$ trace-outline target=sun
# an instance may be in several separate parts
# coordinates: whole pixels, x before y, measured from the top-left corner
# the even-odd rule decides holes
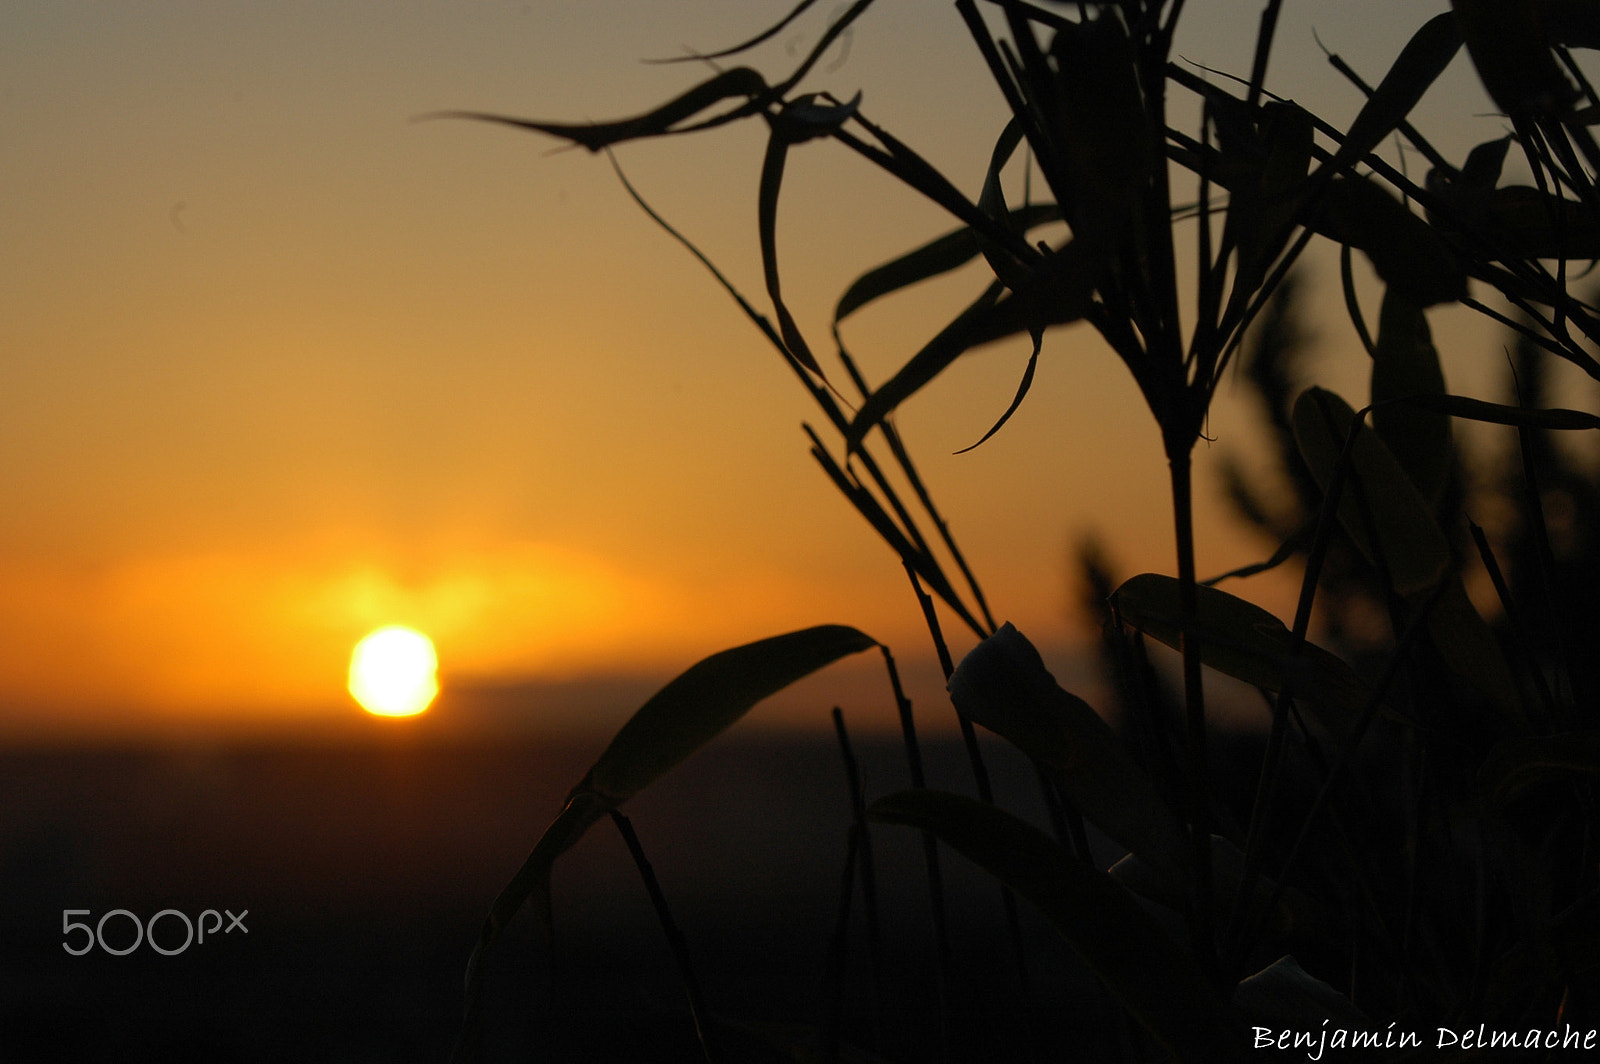
[[[397,625],[381,627],[367,635],[355,647],[350,660],[348,685],[350,693],[363,708],[376,715],[396,717],[417,715],[426,709],[439,691],[436,675],[438,661],[434,646],[427,636],[413,629]]]

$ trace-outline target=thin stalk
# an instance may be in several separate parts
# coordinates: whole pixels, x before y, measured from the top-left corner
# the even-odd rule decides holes
[[[942,875],[936,839],[932,833],[924,831],[922,835],[924,860],[928,882],[937,954],[936,981],[941,1042],[946,1058],[951,1053],[949,988],[952,980],[953,956],[950,940]],[[907,755],[908,767],[913,789],[927,789],[911,702],[904,691],[893,656],[887,647],[880,645],[900,719],[903,744]]]
[[[862,820],[857,820],[848,831],[847,852],[833,937],[830,942],[825,972],[824,1012],[820,1029],[820,1052],[824,1064],[836,1064],[840,1059],[845,970],[847,955],[849,918],[864,826]]]
[[[713,1049],[706,1022],[707,1012],[699,982],[689,958],[686,941],[671,914],[665,897],[629,819],[614,809],[610,815],[626,844],[648,893],[682,977],[699,1044],[708,1064],[719,1064],[721,1058]]]
[[[875,1038],[881,1042],[882,990],[882,946],[875,870],[870,835],[866,822],[866,806],[859,765],[853,752],[841,709],[836,706],[831,713],[844,764],[855,827],[854,831],[859,834],[859,853],[852,867],[858,870],[862,888],[863,904],[868,939],[869,961],[873,990],[873,1005],[872,1022]],[[851,845],[857,845],[853,834]]]
[[[1020,917],[1015,896],[1009,887],[1001,887],[1002,901],[1013,949],[1022,1001],[1031,1000],[1031,980],[1020,924]],[[973,724],[965,715],[957,712],[957,719],[980,800],[988,804],[994,804],[992,783],[980,749]],[[906,570],[932,636],[947,684],[954,671],[954,664],[940,627],[932,599],[923,591],[915,571],[907,564]]]
[[[1189,786],[1189,815],[1194,882],[1189,916],[1196,954],[1214,974],[1216,963],[1213,910],[1209,780],[1206,745],[1206,714],[1199,642],[1193,633],[1198,613],[1193,527],[1192,470],[1189,450],[1184,449],[1169,455],[1177,550],[1180,609],[1180,651],[1182,659]]]

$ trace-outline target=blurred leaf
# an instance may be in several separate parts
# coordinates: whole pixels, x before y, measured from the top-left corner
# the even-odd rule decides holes
[[[1229,1008],[1202,973],[1192,954],[1168,935],[1127,891],[1105,874],[1074,859],[1044,833],[997,808],[963,796],[925,790],[901,792],[881,799],[868,809],[869,819],[927,830],[1001,881],[1037,908],[1137,1020],[1179,1060],[1221,1062],[1242,1060],[1244,1035],[1235,1028]]]
[[[1446,394],[1444,377],[1425,315],[1415,304],[1391,287],[1386,290],[1381,309],[1370,384],[1374,428],[1425,498],[1437,506],[1452,472],[1453,456],[1450,417],[1422,406],[1398,405],[1377,406],[1389,400],[1418,396],[1442,396]]]
[[[1264,1020],[1281,1029],[1320,1030],[1325,1024],[1356,1029],[1371,1029],[1371,1020],[1347,998],[1329,985],[1306,972],[1292,956],[1284,956],[1268,967],[1239,983],[1234,996],[1234,1004],[1252,1020]]]
[[[1418,101],[1448,65],[1462,45],[1461,33],[1452,14],[1446,13],[1431,18],[1412,37],[1350,126],[1340,147],[1325,168],[1325,173],[1336,174],[1369,153],[1404,121]]]
[[[1275,693],[1289,686],[1296,697],[1304,700],[1322,723],[1341,735],[1355,721],[1371,694],[1343,660],[1312,643],[1304,642],[1298,655],[1292,654],[1293,634],[1276,616],[1257,606],[1214,587],[1200,585],[1196,590],[1197,625],[1202,663],[1236,679]],[[1113,595],[1114,610],[1122,621],[1175,650],[1180,646],[1181,618],[1179,581],[1166,575],[1148,573],[1129,578]]]
[[[976,258],[984,247],[975,229],[969,226],[950,232],[908,253],[863,274],[854,281],[840,298],[834,312],[834,323],[839,322],[870,302],[923,281],[957,269]],[[1025,231],[1039,225],[1060,219],[1060,210],[1055,204],[1039,204],[1011,210],[1006,216],[1007,226],[1018,231]]]
[[[1433,599],[1426,626],[1434,646],[1447,665],[1466,684],[1496,707],[1503,721],[1519,727],[1526,721],[1519,693],[1496,639],[1468,598],[1458,573],[1452,570],[1450,545],[1424,498],[1375,432],[1362,430],[1356,438],[1352,457],[1353,473],[1359,484],[1346,484],[1337,508],[1339,523],[1364,555],[1389,578],[1392,589],[1416,609]],[[1354,411],[1337,396],[1320,388],[1309,388],[1296,401],[1294,423],[1301,454],[1325,491],[1356,420]],[[1357,501],[1363,496],[1377,537],[1375,543]]]
[[[1505,803],[1535,785],[1571,782],[1576,778],[1600,776],[1600,733],[1586,732],[1545,736],[1522,736],[1502,741],[1489,754],[1479,772],[1480,785],[1496,802]]]
[[[719,73],[659,107],[636,117],[606,123],[551,123],[476,112],[446,112],[431,117],[458,117],[500,123],[543,133],[575,143],[593,151],[631,140],[664,135],[674,132],[673,127],[723,100],[740,96],[752,101],[769,91],[767,83],[756,70],[741,67]]]
[[[1425,221],[1410,211],[1392,195],[1366,178],[1347,177],[1334,180],[1328,187],[1320,214],[1313,221],[1313,229],[1332,240],[1361,249],[1383,280],[1421,307],[1457,300],[1467,294],[1465,267],[1455,250]]]
[[[1060,688],[1030,641],[1008,623],[969,652],[949,679],[949,692],[960,714],[1007,739],[1049,773],[1069,801],[1113,840],[1146,859],[1180,885],[1188,883],[1186,830],[1162,800],[1158,788],[1128,753],[1107,724],[1086,702]]]
[[[1356,438],[1352,466],[1371,513],[1378,540],[1375,544],[1362,517],[1355,485],[1347,484],[1340,498],[1337,513],[1342,527],[1365,556],[1387,574],[1395,591],[1410,600],[1423,598],[1445,577],[1451,558],[1450,546],[1426,501],[1375,432],[1363,430]],[[1335,394],[1313,386],[1301,394],[1294,407],[1293,424],[1301,453],[1319,485],[1326,490],[1356,420],[1354,411]]]
[[[1452,573],[1428,616],[1428,633],[1440,656],[1466,687],[1498,708],[1504,722],[1519,730],[1526,726],[1526,718],[1521,695],[1497,638],[1472,603],[1458,574]]]
[[[685,671],[650,698],[623,727],[569,796],[565,806],[511,881],[494,902],[467,967],[468,1008],[472,1009],[483,955],[529,898],[537,903],[543,932],[549,936],[549,879],[555,860],[581,838],[588,828],[734,723],[759,701],[840,658],[877,645],[870,637],[850,627],[829,625],[792,632],[714,654]]]
[[[1557,62],[1540,16],[1540,6],[1532,0],[1452,0],[1452,7],[1462,37],[1483,84],[1493,100],[1507,114],[1516,119],[1531,114],[1546,115],[1566,110],[1579,94]]]

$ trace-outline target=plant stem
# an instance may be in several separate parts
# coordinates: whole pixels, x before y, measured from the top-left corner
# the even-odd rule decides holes
[[[1193,531],[1192,470],[1190,451],[1186,447],[1168,450],[1175,523],[1181,620],[1180,630],[1189,778],[1189,812],[1194,880],[1189,918],[1196,954],[1213,974],[1217,966],[1214,939],[1208,771],[1206,745],[1206,717],[1199,641],[1194,631],[1197,618],[1197,589]]]
[[[626,844],[649,895],[680,971],[699,1043],[708,1064],[719,1064],[720,1058],[713,1051],[706,1022],[707,1015],[699,983],[689,959],[686,941],[671,915],[664,895],[628,818],[614,809],[610,815]]]

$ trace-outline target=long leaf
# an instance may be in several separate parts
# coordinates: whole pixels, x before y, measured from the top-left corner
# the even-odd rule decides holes
[[[1338,173],[1370,152],[1405,120],[1422,96],[1449,64],[1461,47],[1461,32],[1452,13],[1446,12],[1429,20],[1412,37],[1350,126],[1339,149],[1325,167],[1326,174]]]
[[[1242,1061],[1245,1035],[1234,1027],[1230,1008],[1204,976],[1191,953],[1167,934],[1128,892],[1103,872],[1078,862],[1041,831],[999,809],[964,796],[923,790],[901,792],[881,799],[868,809],[868,819],[914,827],[935,835],[1035,906],[1082,958],[1126,1009],[1178,1060],[1198,1062]]]
[[[566,140],[594,151],[630,140],[666,135],[674,131],[673,127],[725,99],[742,96],[748,101],[768,93],[768,87],[763,77],[755,70],[741,67],[722,72],[699,84],[658,108],[632,118],[602,123],[553,123],[478,112],[445,112],[426,117],[473,119],[498,123],[539,132]]]
[[[1543,27],[1535,0],[1451,0],[1455,17],[1474,65],[1486,90],[1501,110],[1514,118],[1560,112],[1580,94],[1558,65]]]
[[[951,701],[965,717],[1001,735],[1046,770],[1073,805],[1120,845],[1141,856],[1180,884],[1188,883],[1186,831],[1161,798],[1159,789],[1129,754],[1103,719],[1083,700],[1059,687],[1030,641],[1009,622],[966,655],[949,680]]]
[[[468,1011],[474,1009],[484,954],[529,899],[537,904],[543,932],[549,934],[549,879],[555,860],[579,840],[590,826],[704,745],[766,697],[841,658],[877,645],[869,636],[849,626],[827,625],[788,633],[717,653],[697,663],[658,691],[626,723],[570,795],[558,817],[543,834],[525,862],[493,904],[467,967]]]
[[[811,96],[786,104],[781,113],[771,118],[771,130],[759,184],[758,227],[766,287],[773,304],[785,348],[794,359],[817,376],[825,377],[782,297],[776,246],[776,223],[778,202],[788,149],[791,145],[836,131],[856,110],[860,99],[859,93],[851,103],[833,106],[816,104]]]
[[[1600,417],[1586,412],[1563,408],[1540,409],[1509,406],[1456,395],[1408,396],[1400,402],[1442,412],[1454,417],[1481,422],[1550,430],[1587,430],[1600,429]]]
[[[838,323],[870,302],[958,268],[972,261],[981,253],[983,245],[975,229],[968,226],[947,233],[930,242],[861,275],[846,290],[835,307],[834,322]],[[1045,223],[1060,220],[1060,209],[1055,204],[1037,204],[1010,211],[1006,217],[1008,225],[1015,230],[1024,231]]]

